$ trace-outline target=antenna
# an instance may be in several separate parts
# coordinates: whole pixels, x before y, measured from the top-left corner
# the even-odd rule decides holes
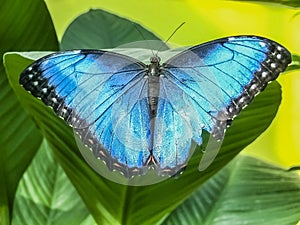
[[[166,41],[164,41],[165,44],[169,41],[174,34],[186,23],[184,22],[182,22],[173,32]]]
[[[186,22],[182,22],[173,32],[167,39],[168,40],[164,41],[160,48],[158,49],[156,54],[157,56],[157,54],[161,49],[164,43],[165,45],[172,37],[185,23]]]
[[[154,52],[152,48],[151,47],[147,41],[147,44],[153,55],[153,56],[157,56],[157,54],[161,49],[172,37],[185,23],[186,22],[182,22],[172,33],[160,46],[157,51],[155,55]],[[138,29],[138,25],[137,24],[132,22],[132,23],[137,31],[146,42],[146,39],[142,32]]]

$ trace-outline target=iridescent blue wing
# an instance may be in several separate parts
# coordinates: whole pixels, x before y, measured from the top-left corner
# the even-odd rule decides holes
[[[291,55],[284,47],[273,41],[264,38],[252,36],[241,36],[221,39],[192,47],[168,60],[162,67],[162,75],[160,79],[160,92],[157,116],[159,121],[154,130],[154,146],[153,155],[157,160],[159,165],[158,170],[162,169],[161,173],[182,168],[187,161],[192,138],[198,144],[202,144],[201,129],[206,130],[214,136],[216,140],[222,140],[226,127],[235,116],[239,113],[241,109],[248,105],[255,96],[266,87],[267,83],[277,78],[280,72],[283,72],[291,61]],[[206,160],[210,162],[204,162],[206,168],[217,154],[217,148]]]
[[[141,174],[145,173],[147,169],[146,162],[150,154],[149,149],[149,143],[151,134],[149,112],[149,105],[147,96],[148,90],[148,80],[144,78],[146,66],[142,63],[132,58],[115,53],[102,51],[88,50],[83,50],[79,51],[69,51],[53,54],[45,57],[35,62],[22,73],[20,79],[20,84],[35,96],[40,98],[47,105],[51,106],[58,115],[64,118],[65,121],[73,127],[76,132],[80,135],[83,142],[93,150],[94,155],[104,160],[110,169],[116,169],[124,173],[125,176],[130,177],[136,174]]]

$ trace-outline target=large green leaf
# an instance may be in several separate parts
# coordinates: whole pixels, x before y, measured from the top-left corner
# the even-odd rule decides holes
[[[39,0],[32,0],[24,1],[20,0],[12,1],[0,0],[0,19],[1,23],[0,30],[0,90],[0,133],[0,141],[0,225],[9,224],[14,196],[19,180],[36,152],[42,139],[35,125],[24,111],[7,81],[2,62],[3,53],[10,51],[47,50],[52,50],[57,49],[57,41],[51,19],[43,1]]]
[[[21,180],[16,195],[12,224],[14,225],[33,224],[46,224],[59,225],[63,224],[82,225],[95,224],[92,217],[74,188],[59,165],[52,156],[52,153],[46,141],[44,141],[28,169]]]
[[[162,50],[167,49],[167,46],[155,35],[142,27],[138,24],[126,19],[110,13],[106,11],[98,9],[95,9],[81,15],[72,22],[65,32],[60,45],[62,50],[71,49],[98,49],[111,48],[128,46],[131,42],[133,47],[153,48],[151,49],[159,48]],[[149,42],[145,42],[145,40],[158,40],[153,44],[149,44]]]
[[[22,103],[26,109],[32,116],[49,142],[58,161],[82,197],[98,224],[152,224],[157,222],[163,218],[165,214],[170,212],[185,198],[189,195],[201,184],[224,166],[240,151],[257,137],[262,132],[268,127],[275,115],[280,102],[281,91],[278,82],[271,83],[265,91],[256,97],[255,101],[250,106],[246,108],[234,122],[232,127],[228,129],[223,145],[218,156],[213,163],[206,171],[198,172],[198,166],[201,155],[200,149],[197,150],[195,156],[191,159],[188,167],[179,179],[171,179],[154,185],[141,187],[132,187],[120,185],[107,180],[98,175],[85,163],[80,154],[75,143],[72,129],[66,125],[64,121],[57,117],[50,108],[45,106],[41,101],[33,97],[19,86],[18,81],[19,74],[30,61],[20,55],[14,53],[5,55],[5,61],[10,81],[17,95],[23,100]]]
[[[258,224],[263,225],[277,224],[284,225],[296,224],[300,219],[300,176],[295,172],[287,171],[251,157],[240,156],[209,180],[194,193],[175,210],[165,218],[161,224],[168,225],[168,224],[177,225],[185,224],[220,225],[226,224],[237,225],[243,224],[254,225]]]

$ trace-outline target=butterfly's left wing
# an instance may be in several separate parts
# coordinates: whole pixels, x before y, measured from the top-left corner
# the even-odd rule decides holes
[[[188,155],[188,150],[191,144],[191,138],[198,144],[202,144],[201,131],[203,128],[214,136],[216,140],[222,140],[226,127],[230,122],[240,111],[243,108],[250,103],[254,96],[265,88],[267,83],[277,78],[280,72],[283,72],[291,61],[291,55],[284,47],[275,42],[265,38],[250,36],[239,36],[237,37],[224,38],[193,47],[175,56],[166,62],[162,67],[162,75],[160,81],[160,92],[157,115],[160,121],[156,126],[154,133],[154,149],[153,154],[162,168],[171,169],[182,165],[186,162]],[[214,152],[210,152],[208,157],[204,156],[206,168],[216,155],[218,149]],[[162,136],[164,141],[160,141]],[[169,124],[173,124],[172,128]]]
[[[149,112],[149,105],[147,96],[148,90],[148,81],[144,78],[146,67],[143,63],[130,57],[116,53],[97,50],[81,50],[79,51],[69,51],[57,53],[47,56],[36,61],[21,74],[20,83],[27,90],[53,108],[57,115],[61,116],[80,135],[83,142],[91,148],[95,156],[102,158],[110,169],[115,169],[121,171],[125,176],[130,177],[136,174],[142,174],[146,172],[147,168],[146,161],[150,155],[149,148],[149,143],[151,134]]]

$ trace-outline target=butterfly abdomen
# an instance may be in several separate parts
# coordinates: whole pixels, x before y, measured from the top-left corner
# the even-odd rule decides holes
[[[158,102],[159,90],[160,83],[159,85],[160,67],[159,63],[160,59],[159,57],[153,57],[150,59],[151,63],[149,66],[147,75],[148,79],[148,94],[150,110],[150,117],[152,118],[156,116],[157,106]]]
[[[159,91],[159,77],[151,76],[149,76],[148,85],[148,95],[150,110],[150,117],[155,117],[156,115],[158,101]]]

